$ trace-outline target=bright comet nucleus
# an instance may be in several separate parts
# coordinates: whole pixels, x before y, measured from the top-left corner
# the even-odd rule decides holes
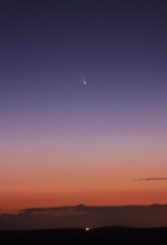
[[[85,87],[87,84],[86,80],[84,79],[82,79],[82,82]]]

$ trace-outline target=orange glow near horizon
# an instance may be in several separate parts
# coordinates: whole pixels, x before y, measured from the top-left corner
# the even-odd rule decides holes
[[[117,192],[113,192],[95,193],[91,192],[83,193],[66,193],[60,194],[54,193],[50,194],[28,193],[18,193],[5,195],[1,194],[1,208],[0,212],[13,212],[18,211],[25,208],[40,207],[48,207],[72,205],[77,205],[81,203],[89,206],[108,206],[139,205],[146,205],[157,204],[157,200],[159,200],[158,204],[167,204],[167,198],[165,195],[165,190],[163,191],[158,191],[132,192],[134,191],[128,192],[124,191]]]
[[[0,187],[1,211],[7,211],[31,207],[57,206],[68,205],[75,205],[81,203],[88,205],[127,205],[140,204],[167,203],[167,198],[165,196],[167,185],[167,181],[146,181],[138,182],[133,180],[145,177],[165,177],[164,173],[167,169],[166,163],[167,159],[164,151],[150,152],[149,151],[133,149],[131,151],[127,148],[120,150],[120,154],[114,149],[113,151],[106,149],[99,152],[95,148],[94,151],[87,150],[87,155],[79,148],[77,153],[71,152],[59,153],[44,151],[36,152],[30,149],[29,151],[22,150],[22,155],[16,152],[8,154],[1,153],[1,159],[4,164],[0,171],[4,173],[1,177],[0,182]]]

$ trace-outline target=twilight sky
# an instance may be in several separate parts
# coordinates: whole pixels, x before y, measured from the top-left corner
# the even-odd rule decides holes
[[[167,18],[167,3],[163,0],[127,0],[101,1],[91,0],[87,1],[67,0],[54,1],[34,0],[25,1],[19,0],[5,0],[0,3],[0,152],[0,210],[10,210],[38,206],[71,205],[82,203],[90,205],[108,205],[166,203],[167,175],[167,81],[167,34],[166,30]],[[82,82],[83,77],[88,82],[86,87]],[[145,181],[133,181],[140,178]],[[150,177],[153,181],[146,181]]]

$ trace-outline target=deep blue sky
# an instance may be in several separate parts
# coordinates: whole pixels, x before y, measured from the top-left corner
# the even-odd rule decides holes
[[[82,106],[82,110],[88,113],[99,108],[109,113],[111,106],[114,113],[119,113],[119,110],[129,113],[137,111],[142,113],[155,112],[165,114],[167,102],[166,89],[166,78],[167,74],[166,67],[167,43],[166,25],[167,21],[165,1],[94,1],[4,1],[0,7],[1,38],[0,43],[1,55],[0,92],[1,108],[4,113],[11,109],[20,115],[19,110],[28,110],[31,114],[34,109],[45,113],[45,109],[53,111],[53,107],[61,111],[60,105],[65,107],[64,109],[67,113],[72,105],[75,114],[75,107]],[[88,82],[87,91],[82,86],[81,79],[82,75]]]
[[[5,110],[12,106],[28,106],[39,109],[43,106],[52,106],[54,102],[67,105],[81,103],[88,110],[90,100],[95,102],[93,106],[107,106],[114,102],[116,112],[119,106],[126,106],[125,110],[134,105],[138,109],[143,109],[147,107],[153,111],[157,106],[166,109],[166,58],[167,52],[166,43],[167,39],[166,28],[167,19],[166,14],[166,1],[125,1],[121,0],[109,1],[92,1],[7,1],[1,2],[0,11],[1,35],[0,46],[1,60],[0,86],[1,109]],[[81,75],[88,81],[86,96],[81,85]]]

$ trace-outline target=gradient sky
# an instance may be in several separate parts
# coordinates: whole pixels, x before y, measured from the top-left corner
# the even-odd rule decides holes
[[[167,68],[167,34],[166,30],[167,18],[167,3],[163,0],[129,0],[101,1],[91,0],[87,1],[69,0],[54,1],[34,0],[25,1],[19,0],[5,0],[0,3],[0,152],[0,210],[11,210],[28,207],[66,205],[81,203],[92,205],[109,205],[167,203],[167,181],[163,180],[155,181],[134,181],[134,179],[153,178],[167,178]],[[82,82],[83,77],[88,82],[86,87]]]

